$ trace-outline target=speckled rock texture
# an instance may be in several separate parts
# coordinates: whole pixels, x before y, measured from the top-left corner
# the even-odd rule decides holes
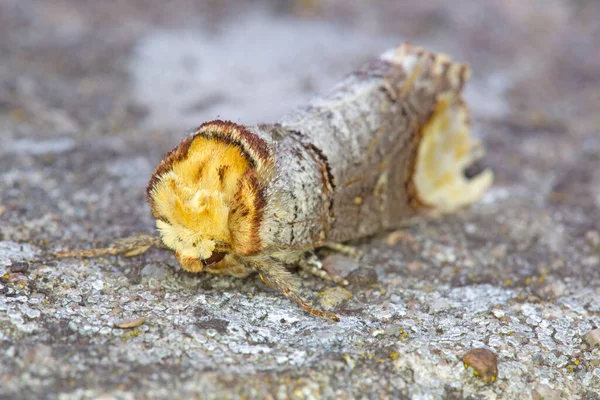
[[[461,0],[350,2],[344,0],[250,1],[134,0],[98,1],[59,0],[2,0],[0,10],[0,399],[258,398],[263,399],[345,398],[484,399],[600,399],[600,51],[600,3],[593,0]],[[144,196],[145,183],[163,154],[178,143],[186,130],[217,117],[244,123],[269,122],[387,48],[406,39],[471,63],[474,75],[466,90],[476,129],[488,149],[487,163],[495,170],[496,183],[480,203],[457,214],[356,243],[366,256],[360,262],[335,254],[323,254],[325,266],[346,275],[351,284],[343,291],[313,277],[304,277],[304,294],[342,317],[336,325],[307,314],[253,276],[243,279],[183,273],[170,253],[154,250],[138,258],[51,259],[50,252],[105,245],[114,239],[155,229]],[[488,349],[496,356],[497,378],[491,379],[494,356],[463,366],[463,357],[477,347]]]

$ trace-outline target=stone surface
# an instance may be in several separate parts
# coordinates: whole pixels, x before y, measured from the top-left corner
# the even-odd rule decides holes
[[[125,0],[106,2],[63,0],[6,0],[0,3],[0,398],[408,398],[555,398],[598,399],[600,388],[600,348],[590,346],[588,333],[600,327],[600,116],[600,60],[596,40],[600,33],[600,5],[597,1],[499,0],[349,2],[340,0],[302,1],[189,1]],[[488,149],[487,163],[496,171],[496,184],[478,205],[445,219],[419,223],[394,236],[383,235],[356,244],[366,255],[354,273],[369,277],[347,287],[353,297],[331,305],[343,320],[336,325],[310,316],[253,277],[243,279],[182,273],[171,254],[155,250],[136,258],[107,257],[89,260],[54,260],[47,256],[52,251],[103,245],[118,237],[154,230],[144,196],[144,185],[161,156],[182,138],[184,130],[216,117],[247,123],[272,120],[391,45],[407,39],[469,62],[475,72],[466,92],[477,130]],[[472,348],[488,348],[497,355],[498,378],[487,386],[463,367],[462,356]],[[307,276],[303,291],[317,303],[330,284]]]
[[[473,375],[479,377],[484,383],[493,383],[497,378],[498,373],[497,364],[497,358],[494,352],[485,348],[475,348],[468,351],[462,358],[465,368],[471,368],[473,371]]]

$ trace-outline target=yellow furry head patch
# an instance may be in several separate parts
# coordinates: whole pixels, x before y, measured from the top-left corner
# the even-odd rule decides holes
[[[174,250],[183,268],[196,272],[201,270],[204,266],[219,262],[229,253],[248,255],[261,251],[262,245],[258,233],[265,204],[264,193],[271,156],[267,143],[244,127],[227,121],[211,121],[200,126],[194,134],[184,140],[164,158],[155,171],[148,185],[147,193],[153,216],[157,221],[157,226],[164,244]]]

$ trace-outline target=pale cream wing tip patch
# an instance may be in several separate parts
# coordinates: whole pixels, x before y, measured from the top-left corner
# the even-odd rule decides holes
[[[431,192],[429,200],[435,207],[434,212],[444,214],[453,212],[458,209],[469,205],[479,200],[493,183],[493,174],[491,170],[487,170],[470,180],[466,178],[458,179],[450,185],[444,188],[440,188]]]
[[[479,200],[493,183],[493,174],[491,170],[484,170],[472,177],[467,177],[466,170],[480,159],[484,153],[480,143],[471,133],[468,110],[464,103],[456,98],[455,93],[448,92],[440,96],[434,112],[421,132],[422,137],[417,152],[417,156],[414,174],[412,178],[418,199],[421,203],[430,208],[433,214],[442,214],[449,213]]]

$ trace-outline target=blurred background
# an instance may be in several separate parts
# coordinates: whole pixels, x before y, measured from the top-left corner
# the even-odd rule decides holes
[[[155,0],[24,0],[4,0],[0,5],[0,110],[14,119],[43,126],[45,133],[36,129],[35,136],[89,132],[122,134],[132,128],[187,129],[205,120],[219,117],[248,122],[271,120],[314,93],[326,89],[339,78],[382,50],[406,40],[449,54],[456,59],[470,62],[474,70],[469,96],[477,115],[498,118],[516,112],[556,120],[585,116],[598,109],[600,59],[593,39],[600,37],[600,5],[594,0],[462,0],[456,1],[432,0],[424,2],[401,0],[354,1],[342,0],[172,0],[167,3]]]
[[[216,388],[253,398],[269,398],[275,384],[282,397],[399,398],[511,398],[596,398],[600,385],[600,292],[600,0],[102,0],[0,0],[0,398],[46,398],[59,391],[76,393],[69,398],[99,398],[109,391],[129,392],[113,398],[138,398],[134,390],[183,398],[203,397]],[[339,264],[355,270],[359,278],[342,297],[320,279],[303,279],[304,289],[320,307],[330,307],[343,318],[339,325],[326,325],[265,287],[256,276],[244,279],[182,273],[170,252],[150,251],[138,258],[111,257],[89,260],[35,261],[50,251],[104,246],[116,238],[155,230],[145,199],[145,186],[156,165],[192,128],[215,117],[241,123],[270,122],[392,46],[407,40],[471,64],[473,75],[464,92],[477,131],[487,150],[486,163],[495,171],[495,185],[477,205],[443,219],[418,224],[389,237],[369,239],[359,246],[366,253],[360,264],[347,259]],[[499,381],[484,387],[464,369],[460,358],[471,347],[485,346],[498,353]],[[144,325],[133,331],[114,328],[114,319],[148,317]]]

